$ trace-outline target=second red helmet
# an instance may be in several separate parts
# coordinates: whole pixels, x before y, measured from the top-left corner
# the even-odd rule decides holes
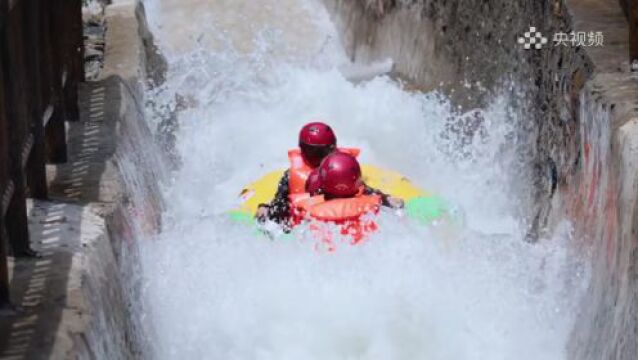
[[[332,146],[336,145],[337,140],[335,135],[333,131],[330,126],[322,122],[312,122],[303,126],[299,134],[299,144],[309,145],[314,146]]]
[[[334,152],[326,157],[321,163],[319,172],[322,190],[324,194],[335,197],[348,197],[356,195],[363,184],[361,177],[361,168],[356,158],[348,154],[340,152]]]
[[[312,122],[305,125],[301,130],[299,134],[299,146],[302,152],[302,154],[307,163],[314,167],[318,167],[323,158],[332,152],[336,147],[336,137],[330,126],[321,122]]]

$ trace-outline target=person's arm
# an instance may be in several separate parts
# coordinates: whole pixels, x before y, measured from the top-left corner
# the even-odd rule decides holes
[[[402,199],[394,197],[390,195],[386,194],[380,190],[371,187],[364,183],[365,188],[364,193],[367,195],[377,195],[381,196],[382,206],[391,207],[389,208],[399,209],[404,207],[404,202]]]
[[[290,214],[290,208],[288,199],[289,193],[289,172],[287,169],[279,182],[276,194],[272,201],[267,204],[260,204],[257,211],[256,217],[261,221],[268,219],[281,223],[289,218]]]

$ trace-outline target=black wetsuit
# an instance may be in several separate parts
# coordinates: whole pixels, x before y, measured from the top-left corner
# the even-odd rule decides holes
[[[269,213],[268,218],[273,221],[283,225],[288,228],[290,224],[291,212],[289,198],[289,170],[286,170],[283,175],[278,184],[278,188],[274,198],[269,204],[260,204],[260,207],[264,205],[269,207]],[[365,187],[364,194],[369,195],[375,194],[381,196],[382,204],[384,206],[390,207],[388,200],[389,195],[386,194],[377,189],[372,188],[364,184]]]

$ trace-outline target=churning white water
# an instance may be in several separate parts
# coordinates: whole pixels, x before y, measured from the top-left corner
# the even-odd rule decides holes
[[[506,99],[496,99],[488,108],[459,115],[443,96],[405,92],[399,84],[384,76],[356,85],[346,79],[348,63],[324,8],[309,0],[209,1],[159,0],[145,2],[152,27],[169,64],[166,85],[149,93],[155,111],[179,109],[176,148],[182,162],[166,190],[167,207],[160,239],[142,244],[145,289],[143,295],[149,311],[146,320],[155,330],[152,341],[155,357],[159,359],[561,359],[586,276],[568,248],[570,224],[563,224],[555,234],[535,245],[522,241],[525,229],[517,218],[516,197],[510,191],[510,172],[516,146],[512,132],[520,116],[508,110]],[[361,246],[343,246],[331,254],[314,251],[310,239],[270,240],[227,218],[226,212],[237,205],[240,188],[270,170],[287,166],[286,149],[295,146],[298,130],[307,120],[322,119],[335,128],[341,145],[362,147],[362,162],[399,170],[419,186],[439,193],[464,211],[466,226],[457,236],[448,237],[387,210],[379,218],[380,230]],[[473,122],[473,136],[453,128]]]

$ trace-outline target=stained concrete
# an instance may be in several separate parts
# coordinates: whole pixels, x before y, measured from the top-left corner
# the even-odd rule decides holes
[[[571,337],[569,349],[572,359],[634,359],[638,351],[638,282],[637,255],[638,237],[638,119],[638,82],[613,74],[596,75],[587,85],[583,95],[587,110],[583,114],[584,152],[581,170],[574,177],[570,187],[562,190],[560,194],[566,214],[575,219],[577,245],[592,252],[592,282],[581,307],[581,312]]]
[[[562,182],[571,173],[578,154],[578,94],[583,85],[582,80],[590,76],[593,65],[583,49],[562,47],[541,51],[527,51],[517,43],[517,38],[534,26],[547,36],[558,31],[569,32],[570,18],[563,1],[490,1],[470,0],[466,1],[422,0],[411,1],[361,0],[324,0],[340,29],[343,41],[353,61],[365,63],[391,58],[395,64],[395,71],[399,77],[407,79],[419,89],[427,91],[436,89],[448,95],[453,103],[467,109],[484,106],[497,95],[505,95],[513,111],[531,120],[522,122],[517,134],[521,167],[517,169],[521,209],[529,224],[529,238],[533,241],[541,236],[542,229],[548,220],[549,206],[555,184],[547,174],[556,172]]]

